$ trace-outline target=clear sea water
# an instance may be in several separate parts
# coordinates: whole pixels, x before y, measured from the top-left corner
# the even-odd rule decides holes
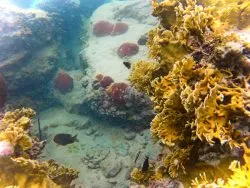
[[[143,188],[131,181],[130,174],[134,167],[148,170],[149,165],[166,163],[164,156],[169,154],[170,150],[158,141],[152,139],[150,131],[150,124],[156,113],[153,109],[153,104],[149,97],[133,88],[128,79],[133,63],[143,60],[151,62],[155,60],[148,58],[148,32],[159,25],[159,20],[152,16],[152,8],[149,0],[0,0],[0,133],[5,129],[1,127],[2,119],[6,112],[24,108],[31,108],[36,112],[31,121],[31,128],[25,130],[32,140],[32,147],[22,151],[21,144],[28,142],[26,138],[14,148],[10,143],[5,143],[0,139],[0,188],[9,188],[9,184],[19,188],[35,188],[56,187],[35,185],[37,175],[43,171],[37,171],[34,166],[32,173],[27,176],[23,175],[22,165],[8,165],[20,156],[32,159],[40,163],[53,160],[60,165],[76,170],[77,175],[72,182],[67,178],[55,177],[47,168],[44,173],[54,182],[65,188]],[[192,67],[194,71],[202,67],[211,68],[205,64],[211,51],[216,53],[212,59],[222,58],[221,68],[229,61],[228,67],[218,75],[228,75],[222,82],[227,82],[231,90],[234,86],[238,90],[235,86],[243,82],[245,75],[231,81],[230,66],[234,68],[232,75],[236,72],[238,68],[249,76],[250,54],[249,48],[237,42],[227,42],[225,49],[219,46],[216,52],[213,48],[220,40],[207,44],[198,37],[190,37],[192,57],[203,58]],[[227,176],[223,170],[228,168],[232,156],[242,161],[243,150],[227,151],[219,143],[215,142],[215,146],[211,146],[203,140],[197,140],[179,142],[177,148],[190,146],[190,142],[199,144],[190,151],[196,150],[202,155],[198,165],[199,172],[209,167],[213,178],[218,174]],[[228,124],[235,124],[236,130],[243,124],[242,129],[243,135],[249,136],[249,118],[245,120],[239,116],[235,116]],[[162,181],[153,181],[150,188],[154,188],[164,184],[168,187],[180,188],[185,180],[180,183],[178,179],[173,178]],[[245,41],[250,41],[249,25],[245,30],[236,29],[227,33],[235,32]],[[187,125],[193,125],[189,120],[193,117],[192,113],[198,109],[185,110],[179,107],[172,113],[187,113],[184,117],[188,119]],[[232,100],[243,102],[236,98],[224,96],[221,91],[220,97],[216,98],[217,103],[224,106]],[[243,7],[244,18],[240,17],[232,21],[248,22],[250,15],[244,12],[249,7]],[[183,169],[183,163],[177,160],[182,157],[176,157],[172,162],[176,168]],[[184,98],[186,107],[190,105],[187,101],[192,100],[185,98],[189,90],[179,95]],[[195,89],[199,79],[193,78],[188,81]],[[245,65],[232,65],[234,58]],[[249,77],[247,82],[241,85],[249,89]],[[183,116],[177,115],[178,125]],[[221,161],[222,169],[215,169]],[[9,183],[3,183],[3,178],[8,179]],[[245,99],[248,105],[245,109],[249,110],[249,101]],[[238,1],[237,7],[240,4],[247,1]],[[191,133],[185,130],[186,134],[191,137]],[[157,73],[168,71],[160,69]],[[193,157],[198,160],[195,151]],[[190,159],[193,168],[194,159]],[[187,177],[189,182],[191,177],[189,173]],[[205,96],[202,89],[201,98]],[[245,98],[249,99],[249,91]],[[19,138],[16,134],[12,139]],[[168,22],[164,27],[169,28]],[[218,88],[225,88],[218,84]],[[227,27],[230,23],[221,26]],[[207,35],[210,41],[212,37]],[[2,173],[7,172],[7,176]]]
[[[127,78],[130,70],[122,63],[138,60],[142,58],[147,58],[147,50],[145,44],[145,34],[158,23],[151,16],[151,10],[148,1],[136,0],[119,1],[99,0],[0,0],[0,74],[4,79],[6,91],[4,101],[4,105],[0,106],[2,112],[24,107],[36,110],[36,115],[33,119],[32,135],[37,137],[41,140],[46,140],[45,146],[36,160],[43,161],[54,159],[60,164],[76,169],[79,173],[78,178],[72,182],[72,187],[98,188],[129,187],[129,174],[133,166],[141,166],[146,156],[154,160],[161,146],[151,142],[149,130],[149,124],[154,114],[150,101],[147,97],[130,90],[126,95],[130,97],[125,99],[114,99],[115,103],[110,104],[111,98],[105,94],[106,90],[100,87],[96,74],[100,72],[104,76],[111,76],[114,82],[122,83],[125,88],[129,85]],[[94,33],[94,25],[100,21],[110,22],[112,27],[119,22],[126,23],[118,35],[110,32],[104,37]],[[133,43],[137,46],[133,52],[131,58],[121,58],[117,50],[123,42]],[[63,81],[56,81],[60,73]],[[101,26],[100,30],[108,30],[106,26]],[[139,37],[142,37],[142,44],[138,44]],[[106,66],[99,66],[98,62],[103,64],[107,62]],[[144,115],[142,109],[146,109]],[[94,88],[98,86],[100,90]],[[134,162],[138,156],[136,164]]]

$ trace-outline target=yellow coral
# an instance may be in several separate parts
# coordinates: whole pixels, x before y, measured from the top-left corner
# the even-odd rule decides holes
[[[77,178],[78,174],[76,170],[70,168],[66,168],[55,163],[55,161],[51,160],[47,162],[39,162],[35,160],[30,160],[27,150],[32,148],[32,146],[34,139],[32,139],[30,134],[31,118],[36,113],[31,109],[24,109],[7,112],[3,118],[0,123],[0,141],[6,141],[10,143],[15,149],[14,153],[11,158],[9,157],[0,157],[0,188],[12,187],[29,188],[45,188],[49,187],[54,188],[66,188],[70,187],[70,184],[73,179]],[[15,158],[17,155],[22,157]]]
[[[174,151],[166,157],[164,158],[163,162],[166,167],[167,167],[170,177],[174,178],[178,177],[178,176],[180,172],[186,174],[185,168],[184,166],[187,161],[188,161],[190,154],[191,147],[187,149],[178,149]]]
[[[132,171],[130,177],[131,175],[131,179],[137,183],[142,184],[147,184],[149,180],[153,179],[154,171],[150,170],[145,171],[147,172],[142,172],[142,170],[138,168],[134,168]]]
[[[135,64],[133,64],[131,70],[134,73],[130,75],[129,79],[132,84],[140,91],[146,92],[150,91],[151,86],[151,82],[154,78],[155,77],[153,73],[157,71],[159,68],[156,63],[152,62],[140,61]]]
[[[22,149],[24,151],[31,148],[32,144],[32,140],[28,133],[29,131],[28,129],[31,125],[31,119],[29,118],[34,117],[35,113],[32,109],[26,108],[28,109],[24,108],[22,109],[18,109],[14,111],[11,111],[7,112],[3,118],[0,123],[1,130],[0,135],[0,140],[5,140],[11,143],[14,147],[18,147]]]
[[[221,23],[220,24],[221,26],[227,29],[242,29],[248,27],[250,24],[250,19],[249,21],[250,15],[250,1],[248,0],[200,0],[197,2],[199,2],[205,6],[215,6],[216,8],[213,12],[214,16],[215,16],[219,19]]]
[[[49,187],[54,188],[59,188],[60,186],[55,184],[47,175],[45,170],[47,167],[46,163],[42,164],[38,164],[38,162],[30,160],[27,160],[23,158],[18,158],[14,159],[8,158],[1,158],[0,161],[0,188],[4,188],[8,186],[16,186],[22,188],[22,187],[33,188],[45,188]]]
[[[60,166],[53,161],[46,162],[40,163],[34,160],[25,159],[21,157],[22,158],[0,158],[0,188],[4,188],[8,186],[17,186],[21,188],[49,188],[47,187],[56,188],[68,188],[72,180],[76,178],[78,174],[75,170],[61,166]]]
[[[249,1],[229,1],[221,0],[217,1],[213,0],[201,0],[197,1],[187,0],[168,0],[160,2],[153,0],[152,4],[154,8],[153,15],[160,19],[160,25],[156,28],[149,32],[149,57],[156,60],[157,70],[150,69],[149,73],[150,77],[139,77],[137,73],[148,75],[148,72],[140,68],[140,62],[132,70],[130,78],[135,87],[142,91],[146,92],[154,103],[154,108],[157,114],[151,123],[151,133],[153,137],[158,139],[173,152],[166,156],[162,162],[155,167],[161,166],[166,169],[163,174],[167,172],[174,178],[185,171],[186,160],[190,159],[193,164],[198,160],[204,146],[207,146],[212,150],[217,147],[240,147],[249,137],[240,130],[249,127],[249,117],[250,97],[248,80],[250,71],[246,64],[248,60],[243,49],[249,49],[249,45],[242,41],[234,34],[229,34],[225,31],[232,28],[230,25],[237,29],[249,26]],[[223,180],[215,179],[214,183],[222,184]],[[203,175],[204,185],[209,181]],[[234,17],[230,18],[228,12],[232,11]],[[179,156],[176,151],[183,151]],[[217,168],[220,169],[220,163]],[[248,170],[244,168],[243,171]]]
[[[32,118],[35,114],[35,113],[32,109],[28,108],[24,108],[22,109],[18,109],[14,111],[10,111],[6,112],[6,113],[0,123],[0,130],[5,129],[7,127],[21,127],[22,129],[26,129],[30,127],[31,123],[30,118]]]

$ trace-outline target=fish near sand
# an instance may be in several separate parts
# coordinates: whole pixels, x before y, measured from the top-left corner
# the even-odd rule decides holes
[[[128,69],[132,68],[131,67],[131,63],[129,62],[123,62],[124,66]]]
[[[144,172],[148,171],[149,167],[149,158],[147,155],[142,165],[141,171]]]
[[[64,145],[70,144],[76,142],[78,142],[77,135],[73,136],[70,134],[60,133],[62,134],[59,134],[55,135],[54,139],[52,140],[59,145],[66,146]]]

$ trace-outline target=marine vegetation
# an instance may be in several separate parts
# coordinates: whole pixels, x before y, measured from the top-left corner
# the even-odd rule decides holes
[[[25,108],[7,112],[0,117],[0,188],[11,187],[34,187],[45,188],[50,187],[52,188],[69,187],[72,180],[78,177],[78,173],[76,170],[59,165],[53,160],[42,162],[35,160],[38,156],[43,148],[45,142],[39,140],[35,137],[32,136],[30,131],[32,123],[31,118],[36,114],[33,110],[28,108]]]
[[[151,123],[151,132],[153,139],[157,140],[171,152],[159,154],[159,160],[151,160],[149,170],[145,172],[137,168],[133,170],[131,176],[132,180],[140,184],[145,184],[166,178],[178,178],[186,186],[190,186],[192,181],[192,187],[202,187],[211,183],[222,185],[226,187],[250,187],[249,176],[249,145],[250,139],[249,135],[250,121],[250,92],[249,88],[250,78],[250,44],[240,39],[239,29],[249,29],[250,23],[250,1],[228,1],[202,0],[198,1],[190,0],[167,0],[160,2],[152,0],[153,15],[159,18],[160,24],[148,34],[149,57],[154,60],[150,62],[140,61],[132,65],[130,79],[132,85],[137,89],[149,95],[154,104],[154,109],[157,113]]]

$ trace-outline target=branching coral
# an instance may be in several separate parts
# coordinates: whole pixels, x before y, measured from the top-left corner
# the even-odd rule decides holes
[[[236,34],[227,31],[233,27],[244,28],[250,25],[247,20],[239,17],[241,13],[248,17],[249,11],[247,6],[250,2],[244,1],[239,2],[231,1],[227,5],[226,1],[197,1],[167,0],[159,3],[155,0],[152,3],[154,10],[153,15],[159,17],[161,24],[149,33],[149,57],[156,59],[155,63],[138,62],[132,69],[130,80],[135,87],[149,95],[154,103],[154,108],[157,114],[151,123],[151,131],[153,138],[159,139],[166,147],[170,147],[172,153],[162,157],[162,160],[157,162],[156,168],[160,167],[164,168],[162,177],[167,174],[174,177],[185,173],[187,165],[190,175],[193,167],[199,162],[200,156],[204,154],[201,148],[210,147],[219,156],[231,156],[230,148],[241,148],[245,152],[249,149],[242,146],[249,138],[249,119],[250,115],[249,102],[250,98],[249,83],[250,70],[249,63],[249,44],[240,40]],[[238,15],[237,19],[242,19],[240,24],[224,12],[233,11]],[[222,7],[221,11],[216,12],[215,6]],[[219,169],[221,163],[217,164],[215,168]],[[243,160],[239,154],[236,159]],[[207,178],[202,176],[205,183]],[[230,177],[230,172],[226,175]]]

